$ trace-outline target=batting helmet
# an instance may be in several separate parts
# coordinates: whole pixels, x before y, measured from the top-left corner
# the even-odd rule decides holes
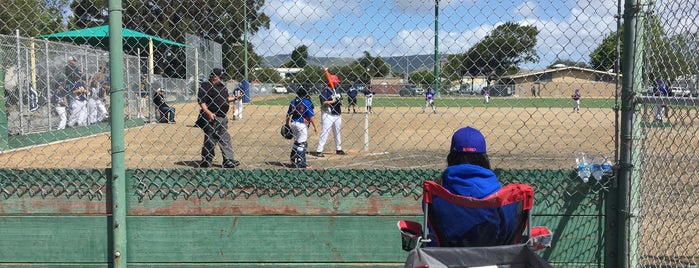
[[[285,138],[286,139],[293,139],[293,134],[289,126],[285,124],[283,125],[282,126],[280,132],[281,136]]]

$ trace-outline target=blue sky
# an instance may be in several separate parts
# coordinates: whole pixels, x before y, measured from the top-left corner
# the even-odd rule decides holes
[[[249,38],[255,45],[256,53],[266,56],[290,53],[296,46],[308,45],[310,55],[321,57],[361,57],[364,50],[375,56],[395,56],[425,54],[432,54],[434,49],[434,1],[420,0],[353,1],[285,0],[268,0],[263,11],[271,17],[270,30],[264,30]],[[536,50],[541,58],[540,62],[527,64],[521,67],[531,69],[542,69],[557,59],[588,62],[588,56],[605,36],[616,29],[616,0],[549,0],[535,1],[457,0],[449,1],[441,0],[439,10],[439,52],[451,54],[463,52],[479,41],[493,29],[504,22],[513,22],[536,26],[540,31]]]

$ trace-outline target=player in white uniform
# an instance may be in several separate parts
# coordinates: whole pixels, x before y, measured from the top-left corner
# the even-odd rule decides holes
[[[88,121],[88,107],[87,100],[89,92],[84,86],[83,82],[78,82],[74,84],[70,94],[71,98],[70,104],[71,112],[67,125],[72,127],[73,126],[83,126],[87,125]]]
[[[486,86],[485,88],[483,88],[482,92],[484,100],[485,103],[489,103],[489,90]]]
[[[234,96],[236,100],[234,102],[235,108],[234,113],[233,120],[243,120],[243,98],[245,93],[244,92],[241,87],[237,87],[233,92],[233,96]]]
[[[336,147],[336,154],[341,155],[347,154],[343,151],[341,143],[341,128],[342,122],[341,111],[342,95],[333,88],[327,87],[320,93],[321,112],[322,126],[317,148],[315,156],[320,157],[324,157],[323,149],[329,135],[330,130],[332,129]]]
[[[88,99],[88,124],[92,124],[100,122],[108,117],[108,113],[103,99],[104,97],[104,93],[102,89],[102,83],[95,81],[91,81],[89,98]]]
[[[372,108],[373,102],[374,92],[369,89],[366,93],[366,109],[367,113],[373,113]]]

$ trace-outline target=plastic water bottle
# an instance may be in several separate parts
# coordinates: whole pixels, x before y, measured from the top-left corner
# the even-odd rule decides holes
[[[576,155],[577,172],[579,177],[586,183],[588,182],[591,175],[591,172],[589,162],[585,153],[583,152],[578,152]]]
[[[607,157],[605,157],[603,162],[601,166],[603,173],[610,174],[611,174],[613,170],[612,169],[612,164],[611,160]]]
[[[605,162],[605,158],[601,156],[595,156],[593,159],[591,167],[591,174],[597,181],[601,180],[604,173],[602,166]]]

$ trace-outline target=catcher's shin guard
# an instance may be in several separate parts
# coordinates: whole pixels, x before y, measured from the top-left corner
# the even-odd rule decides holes
[[[298,168],[304,168],[307,166],[306,161],[306,157],[305,153],[307,146],[307,142],[297,143],[299,142],[294,142],[290,156],[291,163],[295,165]]]

